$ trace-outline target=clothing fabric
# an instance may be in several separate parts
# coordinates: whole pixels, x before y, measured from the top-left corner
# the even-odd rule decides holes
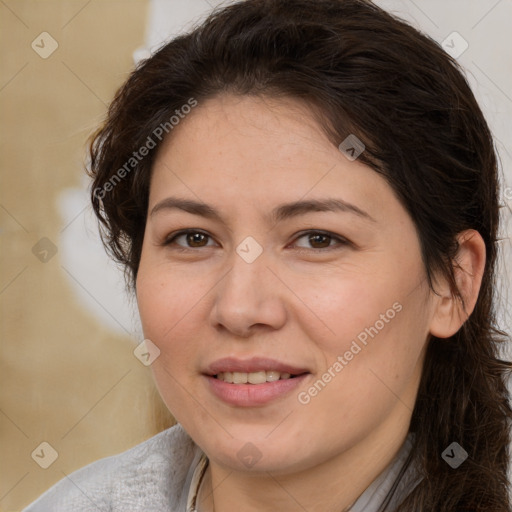
[[[102,459],[66,476],[25,509],[22,512],[166,512],[203,512],[197,499],[198,495],[208,463],[208,459],[199,447],[195,444],[182,427],[178,424],[121,454]],[[377,512],[389,490],[392,486],[411,448],[411,438],[408,437],[396,457],[355,502],[349,512]]]

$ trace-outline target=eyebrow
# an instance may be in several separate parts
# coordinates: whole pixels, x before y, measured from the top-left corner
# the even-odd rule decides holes
[[[318,200],[303,200],[279,205],[272,210],[269,217],[273,223],[277,223],[298,216],[313,212],[345,212],[354,214],[364,219],[374,222],[377,222],[370,214],[356,206],[341,199],[337,198],[327,198]],[[150,216],[156,215],[160,211],[178,209],[196,215],[223,222],[222,216],[218,210],[212,206],[205,203],[193,200],[174,197],[168,197],[155,205],[151,211]]]

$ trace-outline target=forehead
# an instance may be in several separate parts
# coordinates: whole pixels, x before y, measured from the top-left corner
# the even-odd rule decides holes
[[[201,102],[167,137],[160,148],[154,163],[150,197],[150,208],[170,193],[214,204],[226,210],[231,205],[251,205],[269,209],[280,203],[337,196],[352,204],[363,203],[375,211],[384,203],[394,198],[392,190],[382,177],[369,167],[356,160],[351,162],[327,137],[310,110],[300,103],[291,99],[279,99],[248,96],[234,96],[224,95]]]
[[[327,139],[321,127],[316,121],[310,108],[305,104],[291,98],[276,98],[261,96],[245,96],[222,94],[200,102],[167,136],[158,152],[157,161],[165,154],[187,152],[187,159],[202,160],[215,157],[215,162],[222,157],[232,160],[240,159],[249,163],[250,158],[256,165],[261,161],[275,165],[285,164],[287,159],[297,158],[311,152],[318,154],[332,153],[335,148]]]

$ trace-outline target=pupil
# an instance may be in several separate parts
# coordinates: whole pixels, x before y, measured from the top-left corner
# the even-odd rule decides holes
[[[329,245],[328,236],[329,235],[316,234],[318,235],[311,235],[310,237],[310,241],[313,245],[316,243],[318,243],[323,246],[325,246],[325,243],[322,245],[322,239],[327,242],[327,246]]]
[[[188,240],[191,245],[193,245],[197,243],[201,246],[201,242],[204,238],[206,236],[200,233],[192,233],[188,235]]]

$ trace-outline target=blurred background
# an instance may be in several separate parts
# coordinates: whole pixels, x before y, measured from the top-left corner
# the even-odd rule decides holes
[[[217,5],[231,3],[207,0],[0,0],[0,155],[1,177],[0,202],[0,243],[1,382],[0,395],[0,512],[19,511],[59,479],[90,462],[125,450],[173,424],[153,385],[149,370],[132,353],[143,338],[133,300],[125,291],[122,274],[105,256],[88,202],[85,149],[87,138],[100,123],[116,89],[125,81],[135,62],[146,57],[164,41],[193,26]],[[375,2],[410,22],[457,55],[493,129],[502,164],[502,231],[498,314],[501,327],[511,333],[512,253],[512,81],[511,0],[379,0]]]

